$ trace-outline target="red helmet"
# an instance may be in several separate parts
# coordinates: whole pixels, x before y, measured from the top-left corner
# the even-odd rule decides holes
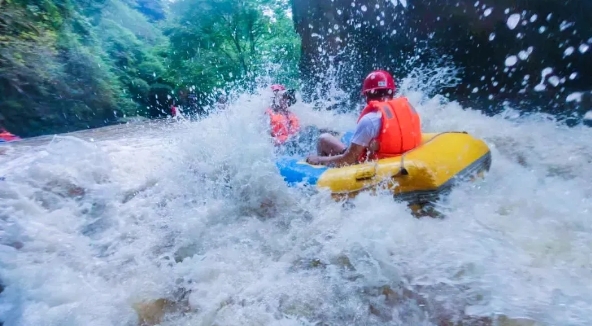
[[[394,93],[396,89],[394,80],[390,73],[384,70],[375,70],[368,75],[363,82],[362,93],[364,96],[367,92],[372,91],[384,89],[388,90],[390,89]]]
[[[274,84],[272,85],[271,86],[271,90],[274,91],[281,91],[285,90],[285,87],[283,85],[279,84]]]

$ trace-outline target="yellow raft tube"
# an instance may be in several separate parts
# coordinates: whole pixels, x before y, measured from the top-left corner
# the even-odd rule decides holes
[[[491,165],[491,153],[485,142],[472,136],[465,132],[444,132],[442,133],[423,133],[422,138],[422,144],[418,147],[399,156],[338,168],[328,168],[324,166],[313,166],[303,161],[285,162],[280,166],[280,170],[285,179],[290,183],[305,181],[310,184],[316,184],[317,189],[328,189],[336,199],[355,196],[362,191],[390,190],[396,198],[410,203],[421,204],[432,202],[438,199],[440,195],[449,192],[456,182],[481,178]]]

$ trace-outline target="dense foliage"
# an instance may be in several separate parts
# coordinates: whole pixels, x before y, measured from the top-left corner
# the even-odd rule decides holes
[[[297,78],[300,49],[300,41],[293,28],[292,20],[286,14],[288,7],[287,2],[275,0],[181,0],[174,3],[171,8],[172,19],[165,29],[165,34],[170,38],[169,67],[169,80],[175,81],[175,86],[189,91],[193,86],[197,87],[196,94],[202,105],[214,99],[210,95],[215,95],[231,89],[252,90],[261,77],[270,77],[275,82],[294,84]]]
[[[288,3],[271,0],[183,0],[172,2],[161,0],[0,0],[0,123],[15,134],[30,136],[101,126],[119,121],[123,117],[137,116],[157,117],[168,114],[172,99],[177,98],[182,105],[193,91],[199,100],[198,104],[205,105],[217,94],[231,87],[250,90],[259,78],[268,75],[281,82],[294,83],[297,79],[297,63],[300,50],[299,40],[287,15]]]

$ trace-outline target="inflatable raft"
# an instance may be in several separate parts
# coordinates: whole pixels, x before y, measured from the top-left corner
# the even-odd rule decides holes
[[[314,186],[318,189],[328,189],[335,198],[353,197],[362,191],[390,190],[395,198],[406,202],[421,204],[435,201],[442,195],[450,191],[458,181],[472,180],[483,175],[491,166],[491,154],[487,145],[481,140],[473,137],[465,132],[444,132],[442,133],[424,133],[422,143],[419,147],[398,156],[360,164],[337,168],[332,168],[307,164],[304,159],[285,158],[277,162],[280,173],[289,185],[305,184]],[[349,144],[352,134],[348,133],[341,139],[345,144]]]

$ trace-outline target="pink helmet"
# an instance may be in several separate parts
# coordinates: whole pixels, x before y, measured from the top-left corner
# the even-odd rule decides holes
[[[276,91],[282,91],[286,89],[283,85],[279,84],[274,84],[272,85],[271,86],[271,90],[275,92]]]

